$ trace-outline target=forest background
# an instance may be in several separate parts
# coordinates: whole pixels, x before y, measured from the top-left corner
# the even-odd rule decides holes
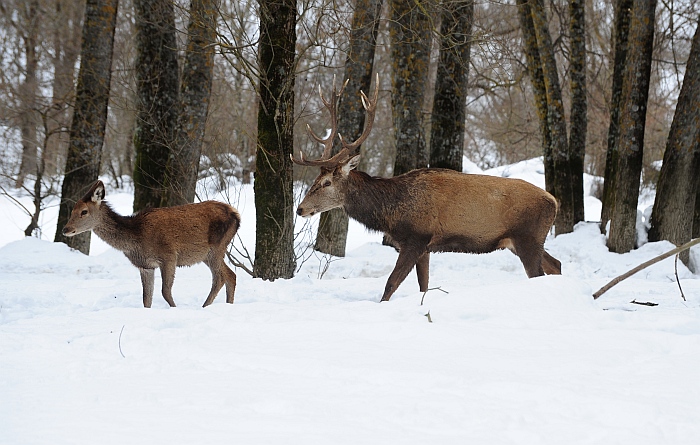
[[[677,244],[698,236],[700,205],[696,205],[700,162],[700,37],[697,32],[700,5],[692,1],[584,1],[580,0],[480,1],[358,1],[94,0],[8,0],[0,4],[0,187],[8,200],[19,187],[35,197],[35,208],[27,208],[27,236],[40,232],[39,215],[49,196],[61,196],[58,231],[72,205],[98,176],[109,179],[113,187],[134,187],[134,208],[179,204],[206,197],[196,197],[196,179],[209,176],[226,189],[230,181],[255,182],[257,239],[254,258],[231,257],[237,265],[266,280],[292,276],[295,270],[294,183],[310,184],[317,171],[293,167],[288,155],[301,151],[314,158],[321,150],[305,131],[307,123],[320,136],[330,124],[317,90],[329,95],[335,78],[350,80],[339,105],[340,133],[354,140],[365,123],[358,92],[380,89],[373,133],[363,145],[361,170],[386,177],[420,167],[439,166],[461,170],[462,155],[484,169],[543,155],[548,188],[562,203],[556,234],[570,232],[583,217],[583,171],[600,178],[596,193],[603,202],[601,230],[608,232],[608,248],[621,252],[635,248],[636,202],[641,188],[657,188],[649,239],[667,239]],[[343,256],[347,219],[339,215],[322,222],[315,249]],[[89,233],[70,242],[57,233],[55,239],[88,253]]]

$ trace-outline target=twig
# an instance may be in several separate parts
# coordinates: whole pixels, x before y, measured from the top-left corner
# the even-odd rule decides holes
[[[658,303],[648,302],[639,302],[635,299],[630,302],[632,304],[642,305],[645,306],[649,306],[653,307],[654,306],[658,306]]]
[[[700,242],[700,237],[683,244],[683,245],[643,263],[627,272],[615,278],[592,295],[595,300],[611,288],[627,278],[648,267],[671,256],[686,250]]]
[[[125,327],[125,325],[123,325],[120,332],[118,341],[119,351],[123,358],[125,358],[125,356],[123,353],[121,345],[121,340],[123,331]]]
[[[428,311],[425,315],[427,318],[429,323],[432,323],[433,322],[430,314],[430,311]]]
[[[420,305],[422,306],[424,301],[424,298],[427,293],[428,292],[434,290],[438,290],[444,293],[449,294],[449,292],[444,290],[443,291],[439,285],[438,287],[432,288],[427,289],[423,294]]]
[[[674,264],[675,275],[676,281],[678,285],[683,301],[687,301],[684,295],[678,274],[678,264],[679,254],[676,254]]]

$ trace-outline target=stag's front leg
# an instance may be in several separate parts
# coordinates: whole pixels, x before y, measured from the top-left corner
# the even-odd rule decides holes
[[[138,268],[141,276],[143,295],[143,303],[145,308],[150,308],[152,304],[152,300],[154,289],[154,269],[148,269]]]
[[[385,290],[383,295],[381,301],[388,301],[392,295],[407,276],[409,272],[413,269],[422,253],[419,249],[411,248],[401,247],[397,261],[394,269],[390,275],[385,287]]]
[[[419,286],[421,292],[425,292],[428,290],[429,274],[429,265],[430,253],[426,252],[417,259],[416,266],[416,270]]]

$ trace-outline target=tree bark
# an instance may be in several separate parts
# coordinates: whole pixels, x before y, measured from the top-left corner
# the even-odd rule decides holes
[[[606,233],[606,228],[615,205],[614,198],[614,191],[616,187],[616,179],[618,164],[618,145],[623,78],[627,55],[630,18],[633,0],[616,0],[615,9],[614,42],[614,53],[613,66],[612,89],[610,109],[610,119],[607,140],[606,162],[604,176],[603,193],[600,228],[602,233]]]
[[[655,200],[651,218],[651,226],[648,236],[650,241],[668,240],[677,245],[683,244],[691,240],[697,188],[700,180],[700,26],[698,26],[694,36],[681,91],[678,98],[676,109],[666,145],[663,162],[657,187]],[[679,258],[689,266],[689,251],[684,251]]]
[[[552,152],[555,176],[553,180],[555,195],[560,204],[555,223],[555,231],[557,235],[572,232],[574,223],[573,191],[571,162],[561,90],[558,77],[558,73],[546,16],[543,0],[531,0],[530,8],[538,44],[547,96],[547,103],[548,107],[547,116],[551,136]]]
[[[87,0],[82,40],[81,61],[76,92],[75,108],[69,136],[70,140],[61,197],[55,241],[63,242],[87,255],[90,251],[90,231],[70,238],[63,237],[62,230],[69,218],[73,206],[87,191],[92,183],[98,178],[107,117],[114,36],[118,4],[118,0]]]
[[[135,0],[136,43],[137,47],[136,74],[137,94],[137,117],[134,143],[136,154],[134,169],[134,211],[161,206],[164,200],[164,186],[166,179],[166,167],[175,135],[175,129],[177,116],[176,107],[178,103],[178,70],[173,3],[169,0]]]
[[[628,252],[636,246],[636,219],[644,141],[644,134],[651,67],[654,33],[656,0],[640,0],[634,2],[631,14],[627,59],[623,80],[620,114],[620,130],[618,144],[618,161],[614,197],[614,205],[610,218],[610,231],[607,245],[611,251],[621,253]]]
[[[296,265],[293,247],[293,181],[291,156],[293,148],[295,53],[296,2],[292,0],[259,0],[260,10],[260,34],[259,47],[260,79],[260,101],[258,115],[258,139],[254,188],[256,211],[256,246],[253,272],[256,277],[268,280],[293,277]]]
[[[176,138],[169,160],[164,206],[172,206],[194,202],[200,160],[211,93],[214,62],[214,49],[216,41],[216,20],[218,12],[218,0],[192,0],[190,8],[190,21],[188,27],[188,41],[185,61],[180,89],[180,103],[178,107]]]
[[[474,0],[445,0],[441,6],[442,18],[440,36],[440,53],[438,63],[433,107],[430,146],[430,166],[462,171],[468,81]]]
[[[586,33],[585,18],[585,0],[570,0],[569,8],[570,16],[571,59],[570,72],[571,105],[569,142],[573,203],[573,220],[574,224],[585,220],[583,180],[586,145],[587,123],[586,51],[585,38]]]
[[[20,129],[22,140],[22,157],[16,183],[16,187],[21,187],[27,175],[35,173],[37,168],[38,142],[37,128],[38,124],[37,111],[38,80],[37,76],[38,60],[37,50],[39,35],[40,8],[37,0],[31,0],[25,9],[27,14],[24,18],[27,26],[22,36],[26,61],[24,79],[19,89],[19,97],[22,107],[19,117]]]
[[[393,175],[399,175],[417,168],[427,167],[429,158],[423,128],[422,110],[428,75],[430,52],[430,22],[427,9],[430,3],[419,0],[391,0],[390,5],[391,22],[390,27],[391,54],[393,70],[392,89],[392,108],[396,145],[396,156]]]
[[[521,31],[528,72],[533,90],[534,99],[539,121],[540,132],[542,140],[542,149],[545,178],[545,189],[553,195],[555,194],[554,183],[554,176],[555,172],[551,141],[551,134],[548,123],[548,110],[546,89],[540,56],[530,8],[530,0],[516,0]]]
[[[350,49],[346,60],[344,78],[349,80],[338,106],[338,132],[347,140],[354,141],[362,134],[365,121],[365,111],[359,98],[359,91],[362,90],[369,95],[376,43],[376,39],[383,0],[358,0],[355,7],[350,38]],[[333,209],[321,214],[317,236],[314,248],[318,251],[340,257],[345,256],[349,220],[347,215],[343,209]],[[337,153],[340,148],[338,143],[333,147],[333,154]]]

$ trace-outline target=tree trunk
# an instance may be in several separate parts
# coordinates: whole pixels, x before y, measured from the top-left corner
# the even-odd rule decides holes
[[[545,84],[535,30],[530,9],[530,0],[516,0],[521,31],[528,72],[533,90],[534,99],[539,121],[540,132],[542,140],[542,148],[545,177],[545,189],[554,196],[554,176],[555,172],[551,141],[551,134],[548,123],[547,98]]]
[[[442,3],[442,18],[440,36],[440,54],[438,62],[432,118],[430,145],[430,166],[462,171],[466,109],[471,40],[471,34],[474,6],[474,0],[449,0]]]
[[[22,107],[19,118],[22,141],[22,157],[16,183],[17,188],[22,186],[27,175],[35,173],[37,168],[38,143],[37,130],[38,123],[37,110],[38,81],[37,77],[38,59],[37,49],[39,37],[39,4],[37,0],[31,0],[26,8],[27,16],[23,18],[26,22],[26,28],[23,35],[24,51],[26,67],[24,74],[24,79],[19,89],[19,97]]]
[[[561,90],[558,77],[558,73],[546,16],[543,0],[532,0],[530,8],[538,44],[547,95],[547,102],[548,108],[547,115],[551,138],[553,160],[555,172],[553,183],[556,197],[560,204],[555,223],[556,234],[569,233],[573,231],[574,221],[572,171]]]
[[[668,240],[677,245],[684,244],[692,238],[693,219],[698,185],[700,181],[700,26],[698,26],[694,36],[682,86],[668,138],[656,193],[651,219],[651,226],[648,237],[650,241]],[[689,266],[689,251],[681,253],[681,258],[685,264]]]
[[[610,121],[607,140],[606,162],[604,176],[603,193],[600,228],[602,233],[606,233],[606,228],[615,205],[614,196],[618,163],[618,144],[623,78],[627,55],[629,28],[633,0],[616,0],[614,38],[614,52],[612,86],[610,113]]]
[[[137,96],[137,116],[134,143],[136,154],[134,169],[134,211],[161,206],[163,202],[166,177],[166,167],[174,139],[177,116],[176,106],[178,102],[178,71],[173,4],[170,0],[135,0],[136,43],[137,49],[136,72]]]
[[[587,123],[587,92],[586,85],[585,4],[585,0],[570,0],[570,23],[571,57],[570,73],[571,105],[569,144],[573,201],[573,224],[586,220],[585,219],[583,180],[586,145]]]
[[[218,0],[192,0],[190,8],[190,20],[188,28],[188,41],[185,61],[180,89],[180,104],[178,108],[176,139],[169,161],[165,202],[165,206],[179,205],[194,202],[197,179],[211,92],[214,61],[214,44],[216,40],[216,21],[218,10]]]
[[[82,40],[81,61],[76,92],[75,109],[70,131],[70,140],[63,183],[55,241],[63,242],[85,254],[89,254],[90,242],[90,231],[67,239],[62,234],[62,230],[69,218],[73,205],[86,194],[90,186],[98,177],[107,116],[107,112],[111,74],[111,66],[118,0],[87,0]]]
[[[344,78],[349,80],[338,106],[338,132],[347,140],[354,141],[362,134],[365,121],[365,111],[359,99],[360,89],[369,95],[377,34],[383,0],[358,0],[355,6],[350,39],[350,49],[346,60]],[[318,251],[340,257],[345,256],[349,218],[343,209],[333,209],[321,214],[317,236],[314,248]],[[340,147],[337,143],[332,150],[335,155]]]
[[[390,5],[391,22],[390,27],[391,54],[393,69],[392,92],[392,108],[396,145],[396,156],[393,175],[399,175],[417,168],[428,167],[428,156],[422,120],[422,110],[429,68],[431,28],[426,9],[430,3],[417,0],[391,0]]]
[[[643,151],[647,101],[649,88],[654,33],[656,0],[640,0],[633,3],[629,31],[629,43],[621,99],[617,173],[613,200],[614,204],[610,218],[610,231],[607,245],[611,251],[621,253],[627,252],[634,248],[636,243],[636,219]]]
[[[292,0],[260,0],[260,34],[259,47],[260,79],[260,101],[258,115],[258,139],[254,188],[256,211],[256,246],[253,272],[256,277],[268,280],[293,277],[296,266],[293,247],[293,181],[291,156],[293,149],[295,50],[296,2]]]

